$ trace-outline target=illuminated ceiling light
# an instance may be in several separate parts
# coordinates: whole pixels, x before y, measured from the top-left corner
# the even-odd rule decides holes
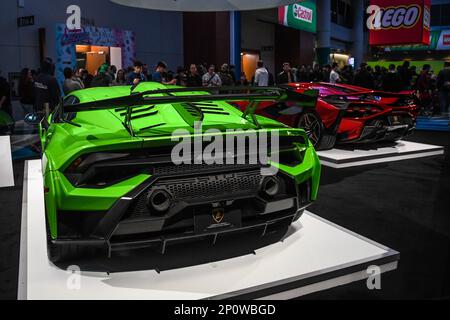
[[[274,8],[291,4],[298,2],[298,0],[110,0],[113,2],[122,5],[147,9],[171,11],[185,11],[189,12],[198,11],[234,11],[253,10]]]

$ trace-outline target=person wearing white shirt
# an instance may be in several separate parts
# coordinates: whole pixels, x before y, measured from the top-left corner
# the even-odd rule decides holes
[[[262,61],[258,61],[258,68],[255,73],[254,82],[254,84],[255,86],[264,87],[268,86],[269,80],[269,74],[267,70],[264,66],[264,62]]]
[[[208,70],[208,71],[202,78],[203,86],[206,87],[218,87],[222,86],[222,82],[220,76],[216,73],[215,72],[215,66],[213,65],[211,65]]]
[[[338,72],[339,68],[337,63],[333,63],[332,72],[331,70],[330,77],[330,82],[331,84],[335,84],[341,82],[341,80],[340,76]]]

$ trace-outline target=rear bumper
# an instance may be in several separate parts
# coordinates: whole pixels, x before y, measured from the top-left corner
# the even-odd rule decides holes
[[[165,254],[168,246],[174,243],[196,241],[202,240],[209,241],[213,244],[217,242],[220,236],[230,235],[238,233],[256,231],[260,232],[260,236],[263,237],[268,234],[270,228],[280,225],[289,225],[299,219],[304,212],[304,208],[297,211],[293,214],[274,216],[267,220],[261,219],[256,222],[239,227],[199,233],[192,232],[176,233],[165,235],[151,237],[147,239],[123,241],[112,241],[104,239],[76,239],[53,240],[52,243],[56,246],[79,246],[102,249],[107,253],[108,257],[111,257],[112,253],[116,251],[138,249],[152,247],[158,247],[161,254]]]
[[[395,126],[388,126],[379,128],[374,126],[368,126],[364,127],[363,131],[358,139],[350,140],[342,140],[338,143],[371,143],[383,141],[394,141],[399,140],[403,138],[412,134],[415,128],[408,125],[399,125]]]
[[[359,136],[355,138],[349,138],[345,132],[338,135],[337,139],[339,144],[354,143],[372,143],[386,141],[396,141],[412,134],[415,129],[415,121],[411,118],[405,118],[394,122],[389,120],[389,116],[386,119],[382,118],[364,122],[361,122],[361,127]]]
[[[297,184],[292,176],[279,172],[276,177],[282,182],[280,190],[284,190],[274,197],[268,198],[261,196],[259,171],[245,171],[221,175],[174,178],[172,177],[151,179],[117,201],[109,211],[100,213],[90,212],[58,212],[58,223],[59,237],[51,241],[54,246],[78,246],[105,249],[110,257],[113,251],[159,246],[162,255],[170,243],[208,239],[215,243],[219,236],[229,234],[254,230],[259,231],[263,237],[271,226],[282,224],[290,224],[301,217],[304,210],[312,203],[315,180],[312,176],[305,182]],[[162,215],[154,214],[148,206],[148,200],[155,191],[163,189],[170,193],[175,203]],[[223,210],[226,223],[208,223],[199,227],[198,218],[211,220],[212,209],[218,206]],[[222,190],[214,190],[215,185],[224,186]],[[230,217],[237,213],[237,222]],[[243,189],[239,190],[240,185],[246,185]],[[233,190],[226,186],[231,183]],[[195,198],[191,192],[198,194]]]

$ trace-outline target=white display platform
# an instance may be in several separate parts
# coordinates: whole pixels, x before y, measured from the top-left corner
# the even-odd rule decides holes
[[[12,161],[11,144],[9,136],[0,136],[0,188],[5,187],[10,187],[14,186],[14,178]]]
[[[391,146],[375,147],[366,149],[365,146],[355,146],[354,149],[341,149],[337,148],[330,150],[317,152],[322,164],[326,166],[339,169],[339,168],[343,168],[389,162],[426,157],[440,155],[444,154],[444,147],[405,141],[399,141]]]
[[[364,279],[368,277],[367,268],[373,265],[379,266],[382,272],[396,270],[399,257],[399,253],[340,227],[308,212],[290,228],[283,241],[256,250],[255,254],[249,254],[235,258],[157,273],[155,270],[137,271],[110,274],[104,273],[82,272],[79,280],[80,290],[71,290],[66,286],[71,274],[54,266],[47,260],[42,179],[40,161],[28,161],[26,165],[24,188],[18,298],[31,300],[42,299],[117,299],[182,300],[242,298],[249,299],[289,299]]]

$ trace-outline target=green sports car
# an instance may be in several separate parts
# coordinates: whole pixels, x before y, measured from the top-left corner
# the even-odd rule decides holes
[[[53,112],[40,123],[40,137],[42,142],[44,186],[49,259],[54,262],[76,258],[88,248],[102,249],[110,257],[113,251],[158,245],[163,254],[171,242],[210,238],[214,243],[220,235],[259,228],[264,236],[270,226],[283,223],[290,224],[299,218],[305,209],[317,197],[321,168],[315,151],[303,130],[290,128],[274,120],[255,115],[254,111],[259,101],[277,101],[304,108],[314,108],[317,100],[317,92],[297,93],[286,88],[181,88],[149,82],[133,88],[128,86],[86,89],[71,93]],[[247,141],[252,134],[262,141],[264,136],[277,137],[277,143],[272,139],[268,146],[269,161],[250,161],[255,152],[254,143],[226,146],[226,152],[207,152],[209,142]],[[180,146],[180,141],[198,151],[191,154],[186,152],[181,163],[174,161],[174,149]],[[251,101],[249,108],[244,112],[237,109],[232,102]],[[214,155],[214,162],[208,162],[207,155]],[[198,154],[205,157],[199,161]]]

